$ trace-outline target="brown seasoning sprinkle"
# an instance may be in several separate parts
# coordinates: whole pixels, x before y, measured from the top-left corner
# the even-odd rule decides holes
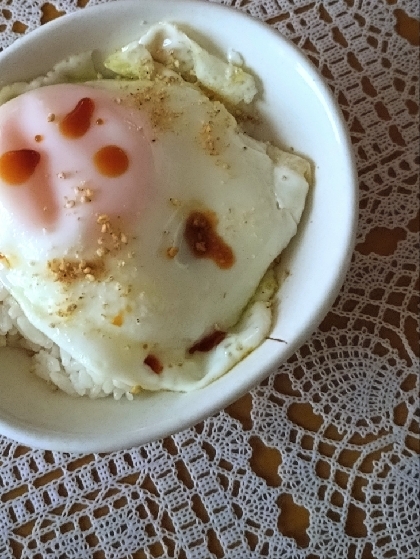
[[[214,126],[212,121],[208,122],[203,124],[200,131],[200,141],[203,148],[208,154],[213,156],[215,155],[219,155],[219,151],[216,146],[216,141],[221,138],[214,136]]]
[[[70,304],[66,309],[62,310],[60,309],[57,313],[58,316],[62,317],[66,317],[71,315],[77,309],[77,305],[75,304]]]
[[[179,114],[167,107],[167,94],[159,83],[154,83],[150,87],[132,94],[132,97],[136,104],[148,111],[153,128],[158,128],[162,130],[170,129],[175,118],[179,117]]]
[[[72,260],[61,258],[63,259],[54,259],[48,262],[47,266],[49,270],[54,276],[56,281],[67,284],[71,283],[78,280],[85,279],[89,281],[93,281],[101,276],[104,271],[104,265],[102,261],[98,260],[93,260],[88,262],[81,260]]]
[[[98,256],[102,256],[114,250],[121,250],[121,245],[128,245],[129,240],[126,234],[114,229],[109,216],[105,214],[101,214],[97,216],[97,223],[100,227],[101,236],[98,237],[97,242],[101,247],[96,252]],[[125,265],[125,261],[121,261],[121,266]]]

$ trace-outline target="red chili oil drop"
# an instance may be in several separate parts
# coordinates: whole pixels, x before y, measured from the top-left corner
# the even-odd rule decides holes
[[[198,258],[210,258],[220,269],[228,269],[232,267],[235,261],[235,257],[231,248],[218,234],[216,230],[217,220],[216,215],[211,211],[193,211],[187,218],[184,235],[188,245],[193,254]]]
[[[38,151],[26,149],[22,149],[5,152],[0,158],[0,178],[8,184],[14,186],[23,184],[32,176],[40,160],[40,154]]]
[[[112,178],[117,177],[125,173],[129,166],[129,160],[125,151],[120,147],[113,145],[108,145],[103,147],[94,154],[94,163],[98,171],[104,176]]]
[[[152,369],[152,371],[156,374],[160,374],[163,370],[163,366],[161,362],[155,355],[151,354],[149,354],[144,360],[144,364],[145,364]]]
[[[226,332],[216,330],[195,343],[188,351],[189,354],[192,354],[196,352],[208,352],[218,345],[224,340],[226,336]]]
[[[61,121],[59,125],[59,129],[62,135],[71,139],[76,139],[83,136],[89,130],[91,123],[91,119],[94,111],[95,105],[93,100],[87,97],[80,100],[72,111],[67,114]]]

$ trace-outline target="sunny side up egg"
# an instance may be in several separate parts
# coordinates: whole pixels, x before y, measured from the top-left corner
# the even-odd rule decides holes
[[[271,320],[270,298],[276,282],[268,282],[251,308],[242,314],[270,265],[295,234],[304,205],[310,171],[308,162],[250,138],[239,130],[236,121],[220,102],[209,100],[196,86],[187,83],[170,71],[160,71],[153,81],[100,80],[81,85],[50,85],[23,94],[0,106],[0,279],[20,305],[29,322],[85,367],[98,383],[110,380],[148,389],[188,390],[201,386],[224,373],[260,343],[269,332]]]

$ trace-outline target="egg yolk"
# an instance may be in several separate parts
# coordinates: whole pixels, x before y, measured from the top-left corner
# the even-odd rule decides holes
[[[0,203],[22,231],[32,236],[39,236],[40,244],[48,243],[45,232],[54,234],[53,246],[68,246],[71,237],[77,236],[81,244],[95,243],[96,248],[98,216],[107,216],[108,220],[118,220],[120,229],[126,233],[132,230],[156,190],[149,119],[139,108],[124,106],[110,92],[83,85],[61,84],[41,88],[23,94],[0,107]]]

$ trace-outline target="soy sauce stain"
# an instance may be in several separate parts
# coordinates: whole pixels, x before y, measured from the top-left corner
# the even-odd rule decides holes
[[[159,359],[154,355],[153,354],[149,354],[144,360],[144,364],[145,364],[152,369],[152,371],[156,374],[160,374],[163,370],[163,366]]]
[[[217,222],[217,218],[215,213],[209,210],[203,211],[191,211],[186,221],[184,236],[189,247],[194,256],[198,258],[207,258],[213,260],[216,265],[221,269],[228,269],[232,267],[235,262],[235,257],[232,249],[216,231]]]
[[[81,99],[77,104],[74,109],[67,114],[61,121],[59,125],[59,129],[62,135],[71,139],[76,139],[82,137],[89,129],[91,125],[91,120],[95,107],[94,101],[87,97]]]
[[[107,145],[97,151],[94,156],[94,163],[98,171],[103,175],[110,178],[117,177],[125,173],[129,166],[129,160],[125,151],[121,148],[115,145]]]
[[[215,330],[215,331],[198,341],[192,346],[189,348],[188,353],[193,354],[196,352],[208,352],[221,343],[225,338],[227,333],[219,330]]]
[[[23,184],[33,175],[41,157],[38,151],[27,149],[23,149],[19,150],[14,150],[6,152],[0,157],[0,178],[9,185],[15,186]]]

